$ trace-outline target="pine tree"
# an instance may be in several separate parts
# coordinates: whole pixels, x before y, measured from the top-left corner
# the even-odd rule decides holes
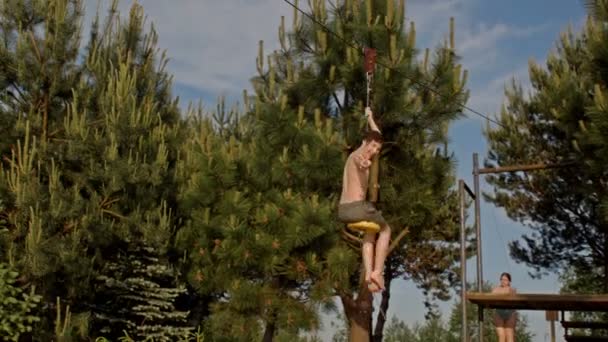
[[[157,52],[157,36],[153,29],[145,33],[142,8],[135,3],[126,22],[120,22],[114,1],[104,24],[94,22],[84,56],[79,56],[82,3],[76,0],[32,1],[3,1],[1,24],[4,39],[15,39],[2,45],[1,69],[7,71],[1,115],[14,119],[13,129],[18,139],[9,143],[13,146],[0,171],[0,190],[3,202],[2,218],[6,221],[7,232],[2,240],[2,258],[15,264],[21,275],[19,284],[34,285],[43,298],[46,308],[41,324],[34,329],[37,339],[50,341],[57,297],[72,310],[71,324],[83,323],[79,329],[68,329],[83,338],[88,336],[89,317],[99,317],[108,298],[98,299],[93,290],[94,284],[127,281],[123,278],[113,279],[112,266],[128,274],[141,276],[142,281],[151,286],[157,279],[161,289],[175,288],[177,274],[165,274],[161,282],[153,271],[162,271],[167,265],[167,251],[178,220],[172,211],[175,201],[174,168],[180,136],[178,107],[170,92],[170,77],[164,70],[166,59]],[[177,316],[171,311],[177,289],[164,291],[156,306],[128,308],[132,313],[113,312],[117,319],[155,315],[166,336],[172,336],[182,323],[170,324]],[[123,255],[153,248],[157,254],[136,264]],[[155,295],[152,289],[139,296]]]
[[[133,332],[129,335],[138,340],[144,340],[151,337],[154,341],[174,341],[189,336],[193,329],[185,326],[188,312],[176,310],[174,303],[177,297],[185,292],[185,288],[176,288],[172,286],[175,273],[169,266],[159,263],[158,252],[151,248],[142,248],[129,251],[126,256],[119,256],[118,260],[104,265],[104,273],[112,276],[102,275],[97,278],[102,282],[96,289],[98,308],[96,315],[98,328],[93,329],[102,333],[106,336],[120,336],[124,331]]]
[[[78,21],[84,13],[80,0],[59,0],[55,1],[33,0],[5,0],[0,3],[0,39],[2,43],[0,49],[0,123],[0,153],[10,159],[9,145],[14,145],[16,138],[23,137],[23,129],[14,130],[20,117],[28,116],[34,134],[45,140],[51,136],[61,122],[67,100],[71,98],[71,88],[77,81],[80,67],[76,64],[80,45],[80,27]]]
[[[411,341],[413,342],[416,341],[416,335],[415,331],[416,327],[412,329],[404,322],[399,320],[396,316],[393,316],[386,327],[383,338],[383,341],[388,342]]]
[[[597,268],[591,272],[579,273],[575,267],[570,268],[562,271],[560,275],[560,285],[561,283],[560,293],[567,294],[592,294],[603,293],[603,287],[602,268]],[[606,321],[608,318],[608,314],[601,312],[574,312],[569,315],[569,320],[574,321]],[[574,329],[571,331],[576,334],[587,335],[608,336],[608,332],[604,330]]]
[[[79,1],[1,1],[0,6],[0,35],[2,42],[0,46],[0,119],[3,132],[0,143],[2,166],[0,170],[0,194],[3,204],[0,216],[5,223],[6,232],[1,240],[0,253],[3,260],[13,265],[20,276],[17,280],[18,286],[33,286],[42,296],[45,303],[54,303],[56,296],[73,299],[88,292],[86,286],[82,286],[90,268],[89,258],[83,257],[81,244],[82,232],[76,229],[74,211],[83,204],[65,205],[66,199],[75,196],[73,189],[63,191],[57,186],[60,181],[58,147],[64,142],[60,134],[68,103],[72,98],[71,87],[75,86],[80,69],[76,64],[80,40],[78,20],[82,15],[82,7]],[[41,311],[42,321],[33,331],[39,338],[45,340],[45,331],[51,331],[53,309]]]
[[[415,323],[410,327],[407,323],[400,320],[395,316],[389,321],[382,341],[391,342],[398,342],[402,341],[415,342],[440,342],[451,341],[449,332],[440,315],[437,315],[426,321],[423,324]]]
[[[245,115],[238,124],[225,125],[224,112],[215,113],[216,123],[192,117],[192,133],[178,172],[183,176],[181,211],[191,218],[177,238],[181,248],[190,251],[188,265],[190,282],[201,294],[213,294],[217,299],[211,306],[211,316],[207,324],[214,340],[271,341],[280,333],[295,336],[301,331],[318,328],[317,308],[331,299],[331,281],[345,281],[349,275],[348,251],[331,250],[337,236],[332,220],[332,202],[304,188],[306,182],[327,187],[326,176],[337,177],[332,162],[339,161],[340,151],[336,146],[336,136],[328,125],[319,120],[311,122],[305,119],[300,112],[294,112],[279,104],[260,105],[249,115]],[[343,263],[343,272],[328,279],[324,274],[327,259]]]
[[[603,285],[602,293],[608,290],[608,221],[605,208],[608,191],[606,180],[606,114],[604,102],[608,80],[605,66],[608,60],[605,47],[608,36],[605,26],[607,21],[608,9],[606,1],[589,1],[596,5],[582,31],[577,35],[570,29],[561,35],[556,51],[548,56],[545,68],[534,62],[530,62],[529,75],[533,90],[528,97],[516,83],[506,90],[507,104],[501,112],[500,121],[504,127],[488,128],[487,137],[490,145],[487,166],[535,163],[566,164],[562,168],[526,173],[508,173],[487,177],[488,182],[494,186],[494,194],[488,197],[498,206],[503,207],[511,218],[527,225],[531,230],[522,243],[511,242],[511,252],[516,260],[534,268],[538,275],[548,272],[562,272],[565,268],[580,274],[594,274]]]
[[[404,17],[404,1],[346,1],[329,11],[322,0],[313,2],[310,13],[317,23],[301,17],[295,10],[292,30],[288,33],[283,20],[279,29],[280,49],[269,56],[265,67],[262,51],[258,58],[258,76],[253,80],[258,102],[283,104],[311,119],[320,113],[323,121],[332,122],[343,142],[342,149],[347,152],[360,144],[365,129],[362,116],[366,95],[366,84],[360,47],[372,47],[378,50],[378,64],[374,77],[372,103],[386,142],[380,158],[380,208],[393,229],[393,252],[387,261],[386,282],[404,276],[415,281],[431,299],[449,297],[448,290],[456,278],[458,228],[456,195],[454,191],[453,160],[447,149],[447,125],[460,116],[460,104],[468,98],[465,89],[466,75],[458,64],[454,49],[453,36],[432,53],[428,49],[420,60],[416,48],[414,23],[406,28]],[[335,283],[335,290],[340,296],[351,325],[351,335],[362,341],[371,335],[371,297],[355,271],[350,281]],[[306,182],[303,186],[337,202],[341,177],[336,177],[331,182],[316,188],[316,183]],[[349,258],[355,262],[350,268],[360,266],[358,250],[351,250]],[[341,272],[344,265],[328,263],[328,273]],[[379,315],[376,338],[381,339],[384,319]],[[387,311],[390,294],[387,290],[380,312]],[[323,29],[319,22],[338,34],[339,38]],[[270,152],[277,156],[282,152],[278,149]],[[285,130],[285,137],[294,132]],[[335,174],[340,175],[343,163]],[[336,221],[337,230],[342,228]]]
[[[595,190],[599,197],[598,216],[604,239],[604,251],[608,251],[608,187],[607,183],[608,177],[608,109],[607,103],[608,95],[608,54],[605,50],[605,46],[608,41],[608,33],[606,29],[606,23],[608,23],[608,1],[602,0],[587,1],[591,7],[590,13],[593,18],[589,20],[584,33],[585,41],[588,51],[586,72],[591,77],[593,84],[593,103],[588,109],[585,117],[579,124],[574,146],[583,157],[583,161],[589,168],[589,178],[594,180],[594,184],[599,184],[600,188]],[[599,275],[603,274],[603,292],[608,291],[608,256],[604,255],[602,262],[595,263],[594,268],[590,273]],[[589,273],[580,272],[583,278]]]
[[[184,290],[176,286],[177,272],[167,265],[167,253],[176,222],[172,210],[175,201],[173,167],[177,159],[177,148],[179,140],[179,114],[176,101],[170,97],[170,77],[164,70],[166,62],[164,56],[157,57],[157,38],[156,31],[144,32],[143,8],[136,4],[131,8],[128,21],[122,23],[119,15],[114,15],[117,3],[115,1],[101,33],[93,28],[88,49],[88,62],[92,75],[101,85],[83,99],[77,99],[82,108],[75,106],[70,118],[74,132],[83,132],[74,126],[84,120],[76,112],[86,113],[89,107],[97,108],[97,118],[105,121],[97,128],[97,132],[80,143],[92,150],[101,151],[100,157],[88,156],[96,161],[88,171],[90,195],[99,205],[101,219],[109,226],[107,231],[91,229],[91,246],[108,263],[100,264],[98,280],[100,288],[94,300],[93,317],[102,319],[93,326],[105,326],[103,322],[123,322],[133,336],[141,338],[153,337],[157,340],[172,340],[190,330],[183,328],[187,312],[176,311],[174,301]],[[109,337],[122,335],[122,331],[113,326]],[[116,305],[126,305],[119,310]],[[108,312],[108,296],[111,300]]]

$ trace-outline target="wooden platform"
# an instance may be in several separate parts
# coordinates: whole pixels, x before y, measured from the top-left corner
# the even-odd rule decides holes
[[[560,294],[494,294],[488,293],[468,292],[467,297],[468,301],[486,308],[494,308],[524,310],[544,310],[567,311],[606,312],[608,312],[608,295],[604,294],[598,295],[582,295]]]
[[[608,341],[608,337],[604,337],[586,336],[580,336],[573,335],[569,336],[566,336],[565,338],[567,342],[597,342]]]
[[[562,321],[561,324],[563,328],[568,329],[594,329],[592,330],[603,329],[608,330],[608,322],[596,322],[590,321],[592,322],[584,321]]]

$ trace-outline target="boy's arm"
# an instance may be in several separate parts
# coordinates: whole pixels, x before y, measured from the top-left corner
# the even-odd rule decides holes
[[[373,113],[370,107],[366,107],[365,110],[365,115],[367,118],[370,129],[378,132],[381,133],[381,132],[374,120],[373,115]]]
[[[371,165],[371,161],[365,158],[364,157],[360,150],[356,150],[358,151],[353,152],[353,160],[358,169],[365,169],[370,167]]]
[[[371,161],[365,159],[362,152],[360,148],[351,153],[349,159],[352,159],[352,161],[355,165],[356,168],[362,170],[367,168],[371,166]]]

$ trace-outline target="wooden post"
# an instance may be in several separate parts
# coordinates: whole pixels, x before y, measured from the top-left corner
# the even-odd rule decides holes
[[[379,153],[373,157],[370,172],[368,187],[369,201],[373,203],[378,202],[379,196],[379,184],[378,180],[379,176]]]
[[[556,342],[555,322],[558,318],[558,312],[556,311],[546,311],[546,320],[550,322],[551,340],[551,342]]]
[[[461,300],[462,312],[461,335],[461,342],[469,342],[467,330],[467,307],[466,284],[466,242],[465,203],[465,185],[464,180],[460,179],[459,182],[459,191],[460,213],[460,247],[461,283]]]

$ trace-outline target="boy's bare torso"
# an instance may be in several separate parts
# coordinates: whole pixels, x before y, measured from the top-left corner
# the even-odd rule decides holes
[[[364,200],[367,192],[369,172],[369,167],[359,167],[364,158],[361,154],[362,150],[358,149],[349,155],[345,164],[343,176],[343,187],[340,200],[340,204]],[[356,162],[358,158],[358,162]]]

